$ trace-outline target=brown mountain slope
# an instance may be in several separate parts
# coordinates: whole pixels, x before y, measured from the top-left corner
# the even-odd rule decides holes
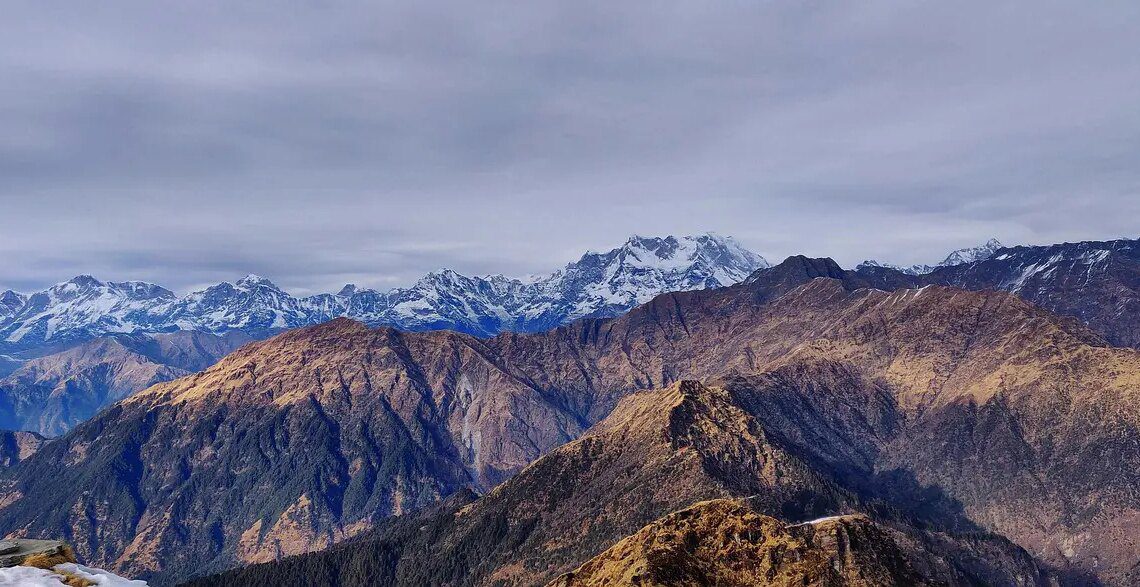
[[[748,510],[798,520],[867,508],[894,526],[888,532],[863,522],[841,541],[859,535],[861,553],[895,555],[898,541],[907,547],[906,562],[891,560],[889,576],[964,584],[1039,584],[1039,573],[1030,556],[1006,540],[975,531],[963,534],[950,531],[953,516],[909,516],[872,497],[862,497],[839,486],[828,473],[813,468],[814,456],[769,435],[763,422],[744,409],[738,399],[757,395],[757,390],[733,385],[733,390],[684,381],[664,389],[633,394],[583,437],[551,452],[474,503],[386,527],[368,537],[334,549],[249,568],[198,581],[194,585],[266,585],[299,582],[312,585],[420,584],[443,585],[541,584],[571,570],[657,518],[704,500],[747,496]],[[832,525],[824,523],[815,543],[807,529],[788,534],[780,522],[730,508],[731,518],[781,529],[782,551],[799,543],[789,555],[815,553],[793,572],[819,572],[835,546],[824,535]],[[688,546],[722,544],[723,530],[736,522],[722,520],[687,531]],[[840,388],[820,388],[820,395],[845,394]],[[851,411],[853,426],[860,426],[858,416],[863,410]],[[853,566],[876,570],[860,558]],[[747,547],[738,554],[757,554]],[[931,529],[922,530],[907,520]]]
[[[931,584],[929,580],[918,573],[888,531],[861,515],[832,517],[809,523],[789,525],[773,518],[756,513],[743,502],[734,500],[714,500],[700,503],[656,521],[624,539],[575,570],[551,582],[551,587],[568,587],[717,585],[727,587],[749,587],[758,585],[835,586],[918,586]]]
[[[42,447],[49,440],[36,433],[25,431],[0,431],[0,467],[8,468],[30,457]]]
[[[4,532],[67,535],[82,558],[127,569],[136,575],[170,569],[172,574],[200,568],[220,555],[227,561],[259,561],[325,546],[370,527],[376,519],[421,508],[467,485],[486,488],[584,430],[575,418],[496,366],[478,339],[446,332],[407,335],[388,329],[373,330],[346,319],[299,330],[239,349],[205,372],[153,387],[110,408],[46,448],[50,453],[23,465],[9,493],[16,501],[2,511],[10,517]]]
[[[0,530],[56,535],[67,531],[85,558],[135,575],[267,558],[322,547],[390,515],[423,506],[469,483],[486,490],[601,419],[628,393],[686,378],[761,377],[768,392],[785,398],[766,420],[766,435],[780,434],[851,491],[893,496],[904,510],[948,508],[943,501],[926,503],[915,485],[942,488],[974,524],[1010,536],[1053,563],[1117,576],[1140,559],[1140,548],[1128,539],[1139,507],[1134,491],[1140,464],[1136,394],[1140,359],[1135,351],[1108,348],[1084,328],[1039,310],[1009,294],[934,287],[888,293],[825,278],[788,290],[759,284],[662,296],[619,319],[586,321],[539,335],[503,335],[486,341],[446,332],[405,334],[337,321],[248,346],[202,374],[157,386],[113,407],[14,469],[0,516]],[[814,393],[829,378],[858,382],[856,397]],[[819,449],[810,448],[819,439],[846,439]],[[887,407],[871,414],[857,408],[863,405]],[[847,409],[853,418],[829,418]]]

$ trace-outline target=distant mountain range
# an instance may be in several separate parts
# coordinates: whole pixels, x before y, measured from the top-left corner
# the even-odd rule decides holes
[[[1074,318],[1085,324],[1114,345],[1140,348],[1140,240],[1121,239],[1112,241],[1092,241],[1036,246],[1005,247],[981,253],[985,256],[966,263],[943,266],[925,274],[911,275],[885,267],[863,266],[853,273],[867,284],[882,289],[944,285],[969,290],[995,289],[1011,292],[1032,303],[1057,314]]]
[[[381,291],[348,285],[337,292],[295,298],[267,279],[252,274],[233,283],[225,282],[181,297],[158,285],[138,281],[106,282],[84,275],[29,295],[8,291],[0,293],[0,376],[17,368],[21,360],[56,352],[106,334],[155,333],[190,330],[219,334],[238,331],[259,339],[284,330],[346,316],[372,326],[386,325],[409,331],[449,329],[486,338],[505,331],[539,332],[579,319],[617,316],[661,293],[720,287],[739,282],[771,265],[730,238],[707,234],[695,236],[632,237],[620,247],[604,253],[591,252],[547,276],[520,279],[496,275],[469,277],[447,269],[430,273],[410,287]],[[874,286],[886,289],[936,283],[969,289],[993,288],[1011,291],[1052,311],[1088,322],[1117,344],[1140,345],[1140,326],[1113,323],[1128,304],[1139,303],[1140,241],[1126,240],[1006,247],[993,238],[982,245],[957,250],[935,265],[897,266],[869,259],[854,269]],[[1077,280],[1106,280],[1102,287],[1073,287]]]
[[[731,238],[708,234],[698,236],[632,237],[620,247],[604,253],[589,252],[563,268],[540,278],[518,279],[497,275],[470,277],[446,269],[428,274],[411,287],[384,292],[347,285],[337,293],[295,298],[264,278],[252,274],[233,283],[225,282],[181,297],[158,285],[138,281],[104,282],[85,274],[30,295],[9,291],[0,293],[0,354],[42,355],[102,335],[117,333],[149,333],[194,330],[218,334],[236,330],[258,337],[343,316],[372,325],[386,325],[413,331],[448,329],[485,337],[504,331],[534,332],[545,330],[580,318],[615,316],[661,293],[715,287],[737,283],[757,269],[770,265],[763,257],[747,250]]]
[[[959,249],[952,252],[940,262],[934,265],[918,264],[907,266],[902,266],[884,263],[874,260],[866,260],[856,266],[856,270],[877,267],[894,269],[909,275],[922,275],[930,273],[940,268],[965,264],[985,260],[994,255],[996,251],[1004,247],[997,239],[991,239],[982,245]]]
[[[0,378],[0,430],[32,431],[47,436],[55,436],[66,432],[73,426],[89,418],[106,406],[154,384],[184,376],[205,369],[252,338],[238,330],[221,335],[192,331],[153,334],[118,334],[102,336],[63,351],[26,361],[10,374]]]

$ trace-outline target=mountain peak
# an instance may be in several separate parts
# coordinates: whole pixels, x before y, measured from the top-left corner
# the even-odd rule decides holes
[[[250,273],[238,280],[235,284],[240,287],[242,286],[246,287],[261,286],[271,287],[276,289],[277,287],[271,280],[256,274]]]
[[[0,293],[0,306],[7,305],[22,305],[28,297],[23,294],[10,290],[6,290]]]
[[[343,315],[373,326],[384,325],[410,330],[452,329],[486,337],[506,330],[526,332],[542,331],[584,317],[613,317],[662,293],[724,286],[737,283],[768,262],[728,237],[708,233],[692,236],[630,236],[623,245],[603,253],[589,253],[558,271],[520,280],[500,275],[469,277],[447,268],[426,274],[412,286],[384,291],[363,290],[349,283],[337,293],[295,298],[261,275],[250,274],[234,282],[223,282],[181,297],[143,281],[102,284],[90,276],[81,276],[47,293],[33,311],[24,309],[29,305],[13,296],[1,311],[0,338],[8,343],[29,346],[65,336],[87,337],[112,332],[152,332],[182,329],[218,333],[236,330],[261,334],[318,323]],[[37,319],[53,316],[48,329],[35,326]],[[70,304],[66,309],[56,306],[63,301]]]
[[[167,289],[152,283],[141,281],[125,281],[121,282],[110,282],[107,284],[132,298],[139,299],[174,299],[177,297],[174,293]]]
[[[769,266],[767,259],[747,249],[731,238],[709,232],[696,235],[653,237],[632,235],[623,246],[604,255],[592,254],[608,258],[612,254],[635,267],[653,268],[665,271],[690,271],[697,266],[705,266],[716,271],[720,270],[728,272],[715,276],[720,285],[727,285],[739,281],[756,269]],[[582,262],[588,261],[588,254],[582,258]]]
[[[997,250],[1005,247],[997,238],[991,238],[981,245],[958,249],[952,252],[936,265],[918,264],[907,266],[901,266],[870,259],[865,260],[856,266],[856,271],[878,268],[893,269],[909,275],[916,276],[928,274],[940,268],[965,264],[985,260],[993,256]]]
[[[60,285],[64,286],[71,285],[77,286],[81,288],[86,288],[99,287],[103,285],[103,282],[88,274],[82,274],[76,276]]]
[[[23,308],[27,301],[27,297],[17,292],[10,290],[0,292],[0,321],[16,314]]]
[[[1002,243],[995,238],[991,238],[983,244],[978,246],[964,248],[953,251],[941,262],[936,267],[942,267],[958,265],[976,262],[988,259],[993,256],[995,252],[1003,247]]]
[[[764,274],[773,275],[788,275],[805,276],[809,278],[824,277],[842,279],[845,274],[843,269],[832,259],[827,257],[819,258],[813,258],[802,255],[793,255],[776,265],[759,269],[748,278],[746,282],[755,282],[759,276]]]

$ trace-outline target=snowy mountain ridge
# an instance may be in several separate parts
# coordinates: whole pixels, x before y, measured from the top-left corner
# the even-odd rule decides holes
[[[991,238],[985,243],[978,246],[962,248],[952,252],[940,262],[934,265],[918,264],[907,266],[900,266],[869,259],[862,262],[856,266],[856,270],[867,268],[880,267],[894,269],[906,274],[914,276],[929,274],[940,268],[960,265],[977,262],[990,258],[1000,249],[1005,246],[995,238]]]
[[[338,292],[302,297],[292,296],[264,277],[249,275],[232,283],[224,282],[181,297],[162,287],[144,282],[103,282],[86,274],[27,296],[14,292],[0,293],[0,351],[11,352],[69,343],[111,333],[150,333],[180,330],[199,330],[217,334],[239,329],[256,335],[318,323],[343,315],[373,325],[389,325],[408,330],[453,329],[485,337],[505,330],[527,332],[543,330],[580,318],[617,315],[664,292],[725,286],[738,282],[769,262],[729,238],[709,233],[695,236],[631,237],[622,246],[604,253],[590,252],[550,275],[520,279],[496,275],[469,277],[448,269],[431,272],[409,287],[382,291],[347,285]]]

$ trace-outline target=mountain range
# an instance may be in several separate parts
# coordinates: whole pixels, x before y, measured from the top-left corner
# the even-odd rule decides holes
[[[104,282],[84,275],[28,296],[11,291],[0,293],[0,377],[17,368],[22,360],[59,351],[102,335],[190,330],[221,334],[235,330],[260,339],[285,329],[320,323],[336,317],[348,317],[373,326],[385,325],[411,331],[448,329],[484,337],[506,331],[539,332],[582,318],[617,316],[661,293],[733,285],[770,264],[727,237],[709,234],[683,237],[631,237],[624,245],[605,253],[589,253],[548,276],[519,279],[500,276],[468,277],[447,269],[430,273],[412,286],[384,292],[347,285],[335,294],[294,297],[264,278],[251,275],[232,283],[226,282],[180,297],[160,286],[141,282]],[[1088,322],[1115,344],[1140,345],[1140,328],[1129,319],[1140,300],[1140,240],[1126,240],[1006,247],[993,238],[982,245],[954,251],[936,265],[901,267],[865,260],[854,269],[871,285],[885,289],[940,284],[970,289],[994,288],[1008,290],[1055,312]]]
[[[449,329],[486,337],[506,330],[525,332],[542,331],[579,318],[618,315],[660,293],[723,286],[738,282],[768,262],[727,237],[708,234],[682,237],[632,237],[620,247],[604,253],[589,252],[563,268],[545,276],[518,280],[502,276],[468,277],[447,269],[430,273],[410,287],[384,292],[347,285],[337,293],[295,298],[261,276],[250,275],[233,283],[226,282],[180,297],[163,287],[143,282],[103,282],[85,274],[30,295],[7,291],[0,294],[0,353],[33,356],[46,354],[107,333],[156,333],[187,329],[218,334],[238,330],[258,338],[286,329],[319,323],[343,315],[371,325],[388,325],[411,331]]]
[[[986,258],[963,264],[942,267],[923,275],[909,275],[889,268],[864,266],[853,273],[866,284],[884,289],[930,285],[944,285],[970,290],[993,289],[1007,291],[1059,315],[1071,317],[1087,325],[1114,345],[1140,348],[1140,240],[1117,240],[1113,241],[1090,241],[1039,246],[1016,246],[997,249]]]
[[[688,284],[624,312],[619,304],[542,332],[465,333],[434,323],[412,332],[340,317],[233,348],[277,332],[297,299],[253,277],[181,298],[155,286],[78,280],[47,295],[67,310],[33,321],[55,332],[45,344],[65,349],[25,361],[0,382],[0,413],[6,426],[44,433],[7,433],[0,477],[0,531],[32,536],[66,537],[86,561],[163,584],[252,563],[249,569],[203,579],[204,584],[269,584],[302,571],[342,578],[367,571],[394,581],[458,584],[602,584],[628,576],[702,576],[747,585],[746,566],[793,580],[845,581],[867,576],[898,584],[1132,584],[1140,578],[1137,535],[1140,431],[1140,354],[1140,322],[1140,241],[1085,242],[980,251],[921,275],[875,264],[846,271],[832,260],[794,256],[777,265],[729,274],[666,259],[703,238],[634,239],[620,250],[585,255],[577,267],[549,277],[576,283],[574,298],[635,301],[652,287]],[[83,333],[90,325],[122,325],[137,317],[106,296],[162,296],[215,322],[217,334],[173,324],[171,332]],[[430,299],[433,316],[494,314],[469,303],[477,281],[444,271],[412,299]],[[307,318],[320,322],[342,312],[333,301],[362,294],[348,286],[340,294],[300,299],[323,309]],[[715,537],[732,528],[760,532],[729,547]],[[37,296],[7,296],[22,317]],[[684,534],[683,551],[669,547],[668,537]],[[653,249],[652,267],[636,270]]]
[[[918,264],[907,266],[902,266],[871,260],[865,260],[856,266],[856,270],[877,267],[893,269],[912,276],[924,275],[932,272],[940,268],[973,263],[990,258],[1000,249],[1004,247],[998,239],[991,239],[982,245],[959,249],[950,253],[940,262],[934,265]]]
[[[501,576],[548,577],[569,572],[637,530],[698,500],[748,496],[757,512],[792,524],[809,517],[863,513],[907,543],[928,545],[947,566],[924,577],[1029,577],[1096,578],[1122,585],[1134,580],[1140,503],[1131,488],[1140,482],[1140,414],[1135,411],[1140,358],[1134,350],[1114,348],[1076,320],[1056,316],[1006,292],[936,286],[883,292],[829,260],[794,257],[735,286],[662,295],[618,318],[584,320],[539,334],[505,333],[486,340],[451,331],[410,333],[338,319],[244,346],[201,373],[151,387],[106,409],[8,470],[0,497],[0,529],[69,537],[85,560],[162,584],[195,574],[312,551],[384,528],[390,516],[411,515],[472,487],[481,497],[463,508],[472,518],[447,514],[426,527],[447,530],[434,538],[388,536],[384,545],[434,548],[442,562],[412,558],[403,569],[399,552],[376,555],[396,572],[455,572],[455,584],[486,584]],[[653,397],[631,413],[615,407],[645,389],[674,395]],[[666,428],[646,428],[644,443],[622,429],[653,420]],[[600,444],[591,439],[612,432],[625,441]]]

